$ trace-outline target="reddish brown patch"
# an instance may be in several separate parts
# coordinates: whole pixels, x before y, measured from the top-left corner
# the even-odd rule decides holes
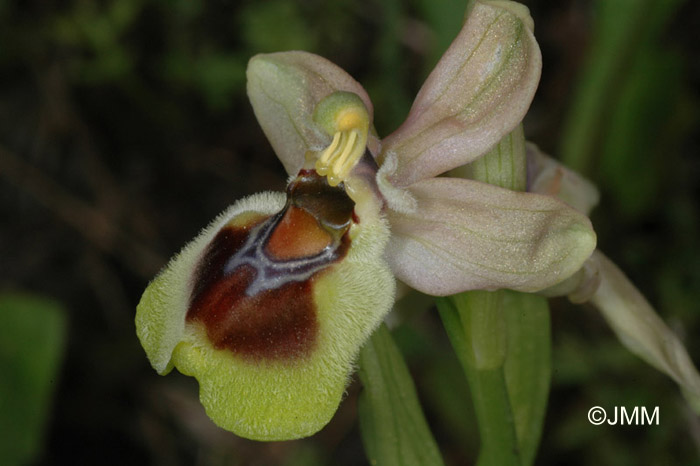
[[[333,264],[344,257],[351,245],[347,233],[351,223],[354,204],[342,187],[330,187],[324,178],[311,171],[302,171],[288,188],[288,201],[283,212],[267,218],[253,215],[246,217],[239,216],[219,231],[207,248],[196,269],[187,320],[202,323],[214,348],[229,350],[237,355],[255,360],[292,360],[308,356],[317,343],[318,325],[313,289],[315,279]]]
[[[266,246],[266,251],[276,260],[286,260],[307,257],[319,254],[327,247],[331,245],[332,238],[319,224],[315,218],[303,209],[291,205],[272,234]]]
[[[304,356],[313,348],[318,325],[316,319],[312,291],[312,278],[302,282],[291,282],[277,288],[261,292],[253,296],[246,296],[246,290],[255,277],[255,271],[250,265],[242,265],[227,275],[223,274],[226,261],[244,244],[249,232],[241,229],[226,228],[216,236],[202,260],[196,274],[196,284],[186,319],[203,323],[213,346],[218,349],[227,349],[237,354],[255,359],[291,359]]]

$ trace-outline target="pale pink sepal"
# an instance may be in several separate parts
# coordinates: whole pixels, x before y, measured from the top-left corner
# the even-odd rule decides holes
[[[596,236],[587,217],[555,198],[531,193],[517,192],[470,180],[446,178],[436,178],[417,182],[408,189],[417,201],[417,208],[412,212],[387,211],[392,230],[392,238],[387,249],[387,258],[397,278],[425,293],[433,295],[449,295],[468,290],[508,288],[528,292],[534,292],[551,286],[567,278],[579,270],[595,248]]]
[[[557,197],[588,216],[591,211],[598,203],[600,199],[599,191],[593,183],[582,176],[541,151],[535,144],[526,143],[528,179],[528,191]]]
[[[249,61],[247,71],[247,91],[256,116],[264,132],[288,174],[296,174],[303,165],[305,154],[308,150],[316,151],[321,150],[330,143],[331,137],[321,130],[312,120],[313,111],[320,100],[332,93],[339,90],[355,93],[363,100],[372,119],[372,104],[364,88],[347,73],[335,64],[317,55],[301,51],[292,51],[257,55]]]
[[[505,2],[489,4],[477,2],[461,31],[428,78],[418,94],[405,123],[383,141],[383,152],[395,151],[399,162],[397,170],[389,179],[395,186],[407,186],[416,181],[429,178],[469,162],[486,152],[521,122],[532,100],[539,80],[541,67],[541,54],[532,32],[530,17],[520,17],[528,12],[524,9],[504,8]]]
[[[592,258],[598,267],[601,278],[600,286],[590,300],[601,312],[620,340],[630,351],[669,376],[679,384],[686,397],[695,410],[700,413],[700,376],[681,341],[659,316],[644,297],[617,266],[601,252],[596,251]]]

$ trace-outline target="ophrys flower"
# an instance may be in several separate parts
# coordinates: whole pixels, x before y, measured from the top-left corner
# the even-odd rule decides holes
[[[539,77],[541,61],[527,9],[510,2],[478,2],[455,40],[421,89],[405,123],[381,142],[372,127],[372,106],[366,91],[342,69],[318,56],[301,51],[255,56],[248,66],[248,92],[257,117],[291,179],[286,194],[262,193],[237,202],[183,249],[148,287],[137,310],[137,332],[153,366],[161,374],[175,368],[199,379],[201,400],[214,422],[240,435],[265,440],[297,438],[313,434],[327,423],[339,404],[359,348],[393,306],[394,276],[428,294],[441,295],[472,289],[509,288],[532,292],[554,285],[577,271],[595,248],[595,236],[587,217],[551,196],[516,192],[469,180],[435,177],[485,153],[520,123],[533,96]]]

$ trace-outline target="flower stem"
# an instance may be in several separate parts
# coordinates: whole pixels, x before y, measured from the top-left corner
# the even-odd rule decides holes
[[[475,291],[438,299],[437,304],[446,329],[466,374],[471,390],[482,443],[478,464],[501,466],[521,464],[513,415],[508,394],[504,369],[506,346],[502,301],[502,294],[498,292]]]
[[[472,291],[438,299],[437,304],[445,328],[466,374],[471,390],[482,442],[478,465],[533,465],[541,434],[549,388],[551,343],[548,306],[545,298],[506,290],[491,291]],[[490,152],[470,165],[467,173],[471,178],[513,190],[526,190],[526,160],[522,125],[507,136]]]

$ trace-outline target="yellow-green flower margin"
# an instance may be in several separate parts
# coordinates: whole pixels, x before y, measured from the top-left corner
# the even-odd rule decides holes
[[[190,276],[201,253],[222,226],[233,218],[246,212],[257,212],[267,215],[280,210],[284,204],[284,196],[265,193],[241,200],[218,218],[184,249],[148,287],[137,309],[137,332],[153,366],[161,374],[166,373],[174,366],[184,374],[194,376],[200,383],[200,399],[209,417],[219,426],[243,437],[258,440],[284,440],[309,436],[321,429],[334,414],[342,397],[360,347],[380,322],[393,303],[395,281],[381,254],[389,237],[388,225],[383,218],[366,219],[351,228],[352,245],[346,256],[315,279],[313,293],[319,328],[316,346],[308,357],[294,361],[257,361],[239,357],[227,350],[216,350],[208,341],[204,329],[196,324],[184,323],[190,291]]]

